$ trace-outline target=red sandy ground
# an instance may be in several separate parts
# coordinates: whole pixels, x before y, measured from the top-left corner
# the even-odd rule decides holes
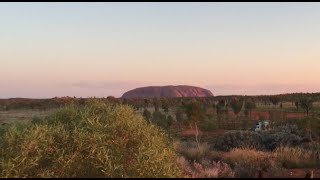
[[[276,118],[295,118],[304,117],[306,116],[305,113],[299,112],[275,112],[273,113]],[[260,116],[261,117],[265,119],[270,119],[270,115],[268,111],[259,112],[253,111],[250,115],[250,119],[254,119],[259,120]],[[235,114],[231,111],[229,111],[228,114],[231,117],[235,117]]]
[[[295,118],[304,117],[305,115],[304,113],[300,112],[274,112],[274,116],[280,118],[278,117],[284,118],[282,117],[289,118]],[[260,116],[266,119],[270,119],[270,115],[269,112],[252,112],[250,118],[253,119],[259,119]]]
[[[280,177],[289,178],[304,178],[306,174],[306,170],[313,170],[314,176],[312,177],[316,178],[320,178],[320,170],[314,169],[288,169],[284,170],[283,176]],[[290,176],[290,172],[292,172],[292,176]]]
[[[198,129],[198,135],[214,135],[223,134],[229,130],[218,129],[220,130],[208,131],[202,131]],[[196,134],[196,130],[194,129],[186,129],[178,133],[180,135],[194,135]]]

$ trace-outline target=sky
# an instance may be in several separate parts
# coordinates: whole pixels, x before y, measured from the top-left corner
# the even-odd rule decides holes
[[[132,3],[90,2],[74,3],[53,2],[5,3],[1,2],[0,7],[0,98],[24,97],[29,98],[48,98],[65,96],[88,97],[105,97],[111,95],[119,98],[125,91],[144,86],[181,85],[192,85],[208,89],[215,95],[248,95],[275,94],[299,92],[320,92],[320,3],[315,2],[311,3],[221,3],[215,2],[191,3]]]

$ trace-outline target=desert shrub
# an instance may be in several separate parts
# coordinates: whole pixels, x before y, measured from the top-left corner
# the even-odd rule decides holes
[[[215,149],[224,151],[228,151],[233,148],[248,147],[256,148],[260,148],[262,139],[261,134],[255,132],[247,131],[231,131],[233,132],[228,132],[218,137],[214,143],[213,143],[212,147]]]
[[[273,150],[278,147],[285,145],[290,146],[294,146],[301,145],[303,141],[303,132],[299,130],[297,126],[293,125],[287,125],[285,126],[279,127],[273,130],[269,131],[260,131],[256,132],[250,131],[231,131],[219,136],[215,141],[216,142],[211,142],[214,149],[225,151],[228,151],[233,148],[249,147],[261,150]]]
[[[199,129],[205,131],[210,131],[215,130],[219,128],[218,125],[218,121],[216,119],[210,118],[212,119],[205,119],[199,123]]]
[[[202,160],[200,163],[196,162],[191,162],[187,161],[184,157],[181,157],[177,158],[177,163],[183,171],[185,176],[185,177],[190,178],[223,178],[234,177],[234,173],[228,164],[218,161],[218,162],[206,160]]]
[[[313,142],[308,143],[304,144],[303,143],[300,147],[306,150],[313,151],[313,152],[318,151],[320,150],[320,142],[313,141]]]
[[[278,147],[274,152],[275,155],[277,159],[282,165],[285,168],[310,168],[317,167],[319,164],[314,156],[313,152],[302,148],[296,147],[290,147],[280,146],[282,147]]]
[[[283,146],[294,146],[299,145],[302,143],[303,137],[301,136],[304,136],[303,131],[300,130],[297,125],[296,125],[286,124],[288,125],[280,126],[270,131],[263,131],[258,133],[260,133],[262,138],[263,148],[267,150],[273,150],[278,147]]]
[[[159,111],[154,111],[153,116],[152,124],[153,122],[153,124],[158,126],[165,130],[169,130],[167,129],[172,125],[173,121],[172,115],[171,117],[170,114],[167,118],[165,114],[164,114]]]
[[[132,108],[122,105],[111,105],[95,100],[91,100],[83,107],[70,106],[62,109],[41,121],[31,123],[26,127],[20,128],[14,125],[7,128],[0,140],[1,156],[1,163],[0,176],[3,177],[180,177],[180,171],[176,166],[174,161],[176,158],[172,143],[168,136],[157,127],[149,124],[145,121],[141,115],[136,114]]]
[[[298,136],[302,136],[303,134],[303,132],[299,129],[297,125],[293,124],[285,124],[287,125],[283,125],[278,127],[274,129],[274,132],[280,132],[284,133],[293,134]]]
[[[224,159],[223,152],[219,151],[210,151],[207,156],[207,159],[213,161],[223,161]]]
[[[278,171],[280,166],[279,165],[275,160],[275,159],[271,153],[260,151],[254,149],[244,148],[236,148],[231,150],[229,155],[227,159],[227,161],[231,163],[234,167],[235,176],[237,177],[244,178],[256,177],[257,176],[259,171],[261,171],[266,173],[273,174]]]
[[[200,162],[200,161],[208,156],[209,152],[209,145],[206,143],[202,143],[198,145],[196,142],[191,142],[193,143],[180,143],[180,144],[177,148],[177,152],[181,154],[183,156],[187,158],[188,160]]]

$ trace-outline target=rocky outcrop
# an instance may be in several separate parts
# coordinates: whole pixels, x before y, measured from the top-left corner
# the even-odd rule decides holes
[[[122,98],[145,98],[164,97],[204,97],[213,96],[213,94],[208,90],[203,88],[192,86],[182,85],[178,85],[180,86],[156,86],[142,87],[131,90],[127,92],[122,95]]]

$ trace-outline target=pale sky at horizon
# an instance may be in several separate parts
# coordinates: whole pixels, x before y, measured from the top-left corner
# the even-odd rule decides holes
[[[303,92],[320,92],[320,3],[182,3],[46,3],[2,3],[0,5],[0,98],[22,97],[33,98],[49,98],[57,96],[70,96],[83,97],[112,95],[119,97],[126,91],[142,86],[169,85],[191,85],[210,89],[214,95],[229,95],[233,94],[252,95]]]

